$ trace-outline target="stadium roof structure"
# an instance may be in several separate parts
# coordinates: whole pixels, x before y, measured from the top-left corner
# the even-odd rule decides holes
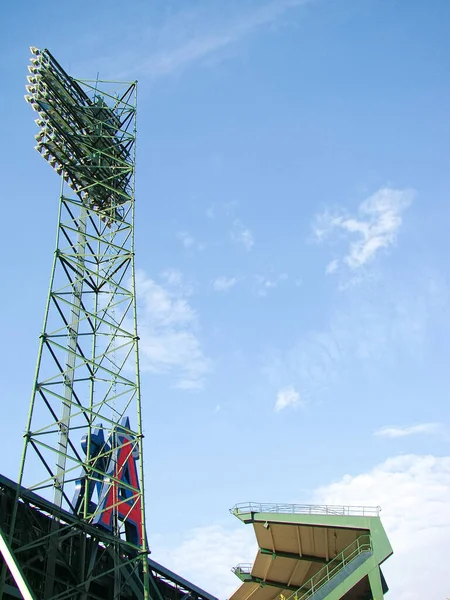
[[[229,511],[244,523],[253,525],[259,549],[253,564],[239,564],[232,570],[243,583],[231,596],[231,600],[381,600],[388,589],[379,566],[392,554],[392,549],[381,522],[378,507],[322,506],[311,505],[246,503],[237,505]]]
[[[43,593],[46,575],[45,564],[45,551],[40,540],[44,537],[48,539],[52,524],[56,520],[59,529],[63,534],[57,553],[56,578],[65,582],[67,590],[57,596],[59,600],[66,600],[81,597],[80,583],[77,577],[82,565],[82,554],[80,550],[84,544],[95,546],[100,559],[98,569],[91,566],[89,590],[82,596],[93,599],[113,598],[113,586],[115,574],[114,554],[109,550],[108,544],[112,539],[119,546],[120,568],[126,575],[126,582],[121,590],[120,599],[144,598],[137,574],[126,561],[125,555],[135,551],[132,545],[122,538],[116,539],[105,529],[85,522],[75,515],[0,474],[0,572],[5,563],[11,575],[0,589],[5,600],[20,598],[31,600],[47,597]],[[155,561],[147,557],[149,572],[149,597],[155,600],[219,600],[214,596]],[[18,510],[18,525],[14,531],[11,548],[9,542],[12,509],[16,501]],[[17,550],[18,542],[22,546]]]

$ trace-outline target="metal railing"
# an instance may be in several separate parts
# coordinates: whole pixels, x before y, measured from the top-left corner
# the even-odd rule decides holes
[[[360,536],[323,567],[307,581],[295,592],[289,596],[286,600],[306,600],[312,596],[342,570],[346,566],[364,552],[368,552],[373,553],[370,535],[365,534]]]
[[[238,574],[236,575],[243,574],[250,574],[254,565],[251,563],[239,563],[239,564],[231,569],[233,573]]]
[[[330,505],[289,504],[278,504],[246,502],[237,504],[229,511],[236,515],[250,513],[267,513],[290,514],[322,515],[343,516],[361,516],[378,517],[381,510],[380,506],[375,507],[369,506],[352,506]]]

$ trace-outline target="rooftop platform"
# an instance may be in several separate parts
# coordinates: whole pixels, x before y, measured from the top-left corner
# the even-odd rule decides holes
[[[234,506],[230,512],[243,522],[253,526],[258,546],[258,551],[254,563],[237,565],[233,570],[242,583],[229,600],[339,600],[381,600],[387,588],[379,566],[393,553],[380,519],[380,507],[375,507],[245,503]]]

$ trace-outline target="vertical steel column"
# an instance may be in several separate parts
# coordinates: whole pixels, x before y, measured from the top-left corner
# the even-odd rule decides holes
[[[64,480],[66,465],[66,458],[69,439],[71,410],[73,402],[73,394],[76,360],[76,351],[78,343],[78,335],[81,307],[81,301],[83,290],[84,267],[86,244],[86,226],[87,214],[86,207],[82,205],[81,212],[79,220],[77,252],[78,256],[78,265],[79,273],[76,277],[73,285],[72,318],[68,330],[67,353],[67,369],[64,376],[64,399],[62,403],[62,413],[60,421],[60,430],[58,446],[57,465],[55,484],[54,501],[58,507],[62,507],[63,496]]]

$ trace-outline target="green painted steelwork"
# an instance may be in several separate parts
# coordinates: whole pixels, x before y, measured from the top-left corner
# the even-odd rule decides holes
[[[309,515],[352,516],[378,517],[381,510],[379,506],[357,506],[335,505],[290,504],[278,503],[265,503],[247,502],[237,504],[229,511],[236,516],[243,514],[257,514],[266,513],[282,515],[292,515],[296,514]]]
[[[288,585],[285,583],[268,579],[264,579],[251,574],[251,564],[246,563],[235,566],[231,571],[242,581],[246,583],[256,583],[262,586],[270,586],[280,588],[286,590],[298,591],[297,587],[292,585]]]
[[[309,514],[246,513],[235,513],[232,508],[233,514],[244,523],[272,523],[280,525],[290,525],[295,524],[299,525],[344,528],[366,531],[370,532],[375,554],[380,564],[392,554],[392,548],[383,527],[379,517],[375,517],[336,515],[323,513]]]
[[[53,520],[58,523],[60,530],[58,540],[57,569],[55,575],[58,583],[65,586],[64,597],[69,598],[78,598],[79,585],[85,583],[78,575],[86,560],[80,551],[84,542],[92,557],[92,548],[98,547],[99,560],[88,571],[90,575],[90,587],[86,597],[94,599],[113,598],[114,589],[112,584],[115,578],[115,563],[114,544],[119,545],[121,562],[119,570],[126,574],[126,582],[122,596],[123,600],[143,597],[141,582],[140,556],[126,540],[119,540],[106,531],[87,523],[72,513],[63,509],[5,477],[0,474],[0,527],[8,538],[10,533],[11,515],[18,497],[18,515],[14,532],[12,549],[26,578],[40,592],[35,594],[40,600],[47,572],[46,551]],[[155,600],[159,597],[156,589],[165,600],[186,600],[186,595],[192,600],[218,600],[215,597],[151,559],[147,559],[150,583],[149,594]],[[8,576],[4,589],[6,597],[22,597],[12,577]],[[126,556],[134,558],[134,564],[128,560],[123,560]],[[0,553],[0,566],[3,558]]]
[[[38,114],[37,150],[61,177],[61,188],[56,245],[27,425],[18,484],[39,493],[89,524],[99,520],[103,509],[99,496],[91,500],[93,493],[105,481],[128,493],[126,501],[139,510],[141,521],[145,524],[141,403],[136,308],[134,247],[136,115],[136,82],[77,81],[65,72],[49,51],[32,48],[26,99]],[[139,486],[124,481],[119,472],[110,470],[121,448],[138,458]],[[47,573],[45,598],[60,598],[53,575],[60,528],[55,520],[48,545],[49,564]],[[125,499],[120,491],[113,500],[112,539],[125,538],[129,529],[129,512],[119,510]],[[148,598],[148,546],[144,527],[132,563],[140,562],[142,597]],[[86,561],[80,576],[80,598],[87,598],[90,579],[86,570],[92,569],[97,559],[85,547]],[[112,542],[110,550],[117,555],[117,583],[114,598],[119,598],[123,579],[120,575],[118,545]],[[94,447],[93,435],[101,431],[105,441],[100,449]],[[128,439],[122,442],[117,432],[119,422]],[[127,416],[131,425],[122,425]]]
[[[11,573],[15,583],[20,592],[21,596],[24,600],[36,600],[35,596],[29,586],[25,578],[19,562],[13,552],[1,527],[0,528],[0,555],[2,556],[5,563]]]
[[[325,562],[324,566],[308,580],[302,582],[301,587],[297,589],[288,597],[282,600],[314,600],[315,594],[320,590],[327,595],[319,596],[325,600],[340,600],[358,584],[364,580],[370,588],[374,600],[383,600],[383,580],[379,566],[392,554],[392,549],[379,517],[379,507],[348,507],[300,505],[291,505],[244,503],[236,506],[230,511],[244,523],[264,528],[269,531],[274,527],[314,527],[333,530],[350,530],[359,533],[358,537],[328,562],[321,557],[307,557],[275,549],[259,548],[260,554],[283,558]],[[258,583],[251,574],[253,565],[245,565],[239,570],[239,565],[234,571],[244,583]],[[289,586],[280,581],[278,586],[288,590]],[[265,512],[257,512],[260,507]],[[279,512],[275,509],[281,507]]]
[[[371,557],[373,552],[370,535],[361,535],[353,542],[338,554],[315,574],[290,596],[286,600],[307,600],[313,596],[316,592],[338,575],[338,573],[353,561],[361,554],[366,553]]]
[[[274,559],[278,557],[281,558],[286,558],[296,560],[313,562],[323,564],[327,563],[326,559],[318,557],[301,554],[301,555],[293,553],[278,551],[279,550],[274,551],[269,549],[261,548],[260,547],[259,552],[264,555],[270,555]]]

